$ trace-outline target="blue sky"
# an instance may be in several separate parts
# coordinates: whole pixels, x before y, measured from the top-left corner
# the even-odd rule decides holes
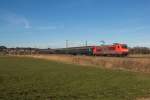
[[[106,44],[110,44],[116,42],[122,43],[126,43],[130,46],[146,46],[150,47],[150,0],[0,0],[0,45],[5,45],[9,47],[21,46],[24,47],[38,47],[45,48],[49,47],[54,48],[61,47],[65,47],[65,40],[69,40],[69,46],[78,46],[85,45],[85,41],[87,40],[89,45],[99,45],[101,40],[105,40]]]

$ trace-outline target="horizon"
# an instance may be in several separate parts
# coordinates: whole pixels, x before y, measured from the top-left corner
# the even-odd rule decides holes
[[[37,0],[15,0],[11,1],[7,0],[1,0],[0,3],[0,45],[4,45],[8,47],[20,47],[53,48],[59,48],[66,47],[66,40],[70,41],[69,42],[68,46],[84,46],[87,40],[89,45],[99,45],[102,43],[99,41],[104,41],[108,44],[117,43],[124,43],[131,47],[139,46],[146,47],[150,47],[150,39],[149,41],[150,36],[149,31],[150,33],[150,21],[149,19],[150,15],[149,10],[150,12],[150,0],[108,0],[110,1],[102,0],[43,0],[45,1],[40,0],[36,1]]]
[[[38,47],[24,46],[16,46],[8,47],[4,45],[0,45],[0,47],[13,48],[28,48],[41,49],[57,49],[66,48],[79,47],[83,47],[96,46],[106,46],[116,44],[114,43],[110,44],[106,44],[94,45],[85,45],[87,44],[83,45],[71,46],[69,46],[69,45],[65,47],[58,47],[54,48],[48,47]],[[149,48],[150,50],[150,47],[146,46],[130,46],[126,44],[124,45],[127,45],[128,48]],[[120,43],[119,42],[119,44],[120,44]]]

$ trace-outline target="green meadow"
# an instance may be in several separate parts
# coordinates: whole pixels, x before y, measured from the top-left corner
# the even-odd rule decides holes
[[[150,95],[150,74],[146,74],[138,72],[139,73],[133,72],[124,71],[116,70],[110,70],[98,68],[94,68],[89,66],[82,66],[57,62],[39,59],[28,58],[15,57],[8,57],[2,56],[4,57],[0,57],[0,100],[135,100],[138,98],[145,97],[149,97]]]

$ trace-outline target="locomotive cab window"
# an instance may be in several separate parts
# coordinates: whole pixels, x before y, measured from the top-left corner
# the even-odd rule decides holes
[[[122,48],[127,49],[127,45],[122,45]]]

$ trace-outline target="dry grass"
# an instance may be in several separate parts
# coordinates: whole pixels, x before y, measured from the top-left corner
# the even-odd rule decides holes
[[[150,100],[150,98],[148,97],[144,97],[140,98],[135,99],[137,100]]]
[[[133,55],[129,55],[128,57],[133,58],[150,58],[150,54],[131,54]]]
[[[63,55],[55,55],[51,54],[53,55],[26,55],[26,57],[31,57],[35,58],[51,60],[64,62],[67,63],[71,63],[75,64],[86,65],[90,66],[92,65],[94,67],[98,67],[110,69],[117,69],[133,71],[138,71],[143,72],[150,73],[150,58],[146,57],[138,57],[134,55],[135,56],[123,57],[125,58],[117,57],[97,57],[83,56],[79,56]]]

